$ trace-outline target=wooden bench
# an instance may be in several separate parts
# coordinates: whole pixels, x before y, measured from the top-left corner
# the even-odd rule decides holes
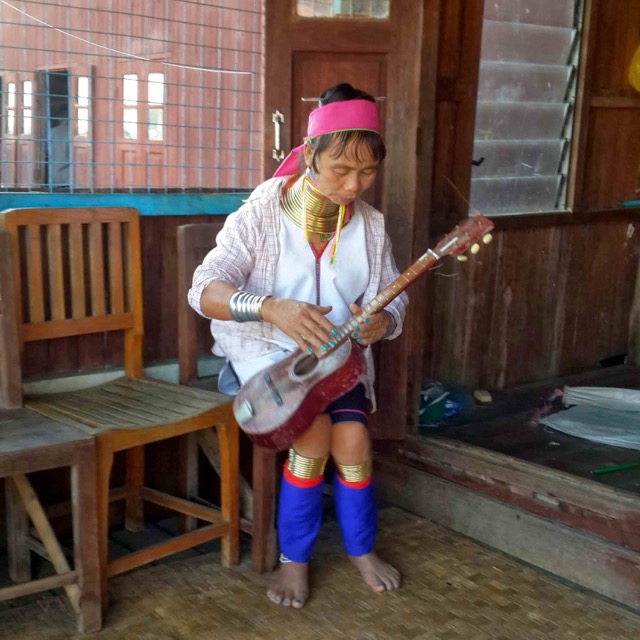
[[[10,238],[15,305],[15,323],[20,347],[31,341],[114,331],[124,332],[124,377],[90,389],[24,397],[24,406],[94,437],[97,455],[97,510],[100,595],[103,611],[107,605],[107,578],[155,560],[214,539],[222,541],[222,562],[226,567],[238,562],[239,523],[238,510],[238,429],[227,397],[213,392],[153,380],[143,377],[142,347],[143,335],[141,250],[138,212],[130,208],[97,208],[47,209],[15,209],[0,213],[0,225]],[[177,497],[145,485],[144,445],[201,431],[213,429],[219,440],[221,509],[211,508],[195,500],[183,483]],[[144,529],[144,502],[154,503],[190,518],[193,526],[178,536],[112,561],[108,555],[109,505],[112,500],[125,500],[125,527],[133,532]],[[125,486],[110,489],[110,478],[115,453],[125,452]],[[207,523],[195,529],[195,520]]]
[[[191,285],[194,271],[206,255],[215,245],[216,236],[225,222],[215,220],[211,222],[179,226],[177,231],[178,311],[178,354],[180,383],[194,385],[202,384],[198,374],[198,358],[203,351],[211,347],[211,336],[208,322],[191,309],[187,301],[187,294]],[[252,446],[252,475],[251,486],[240,478],[241,501],[245,507],[242,528],[252,536],[252,568],[258,572],[270,571],[275,564],[276,548],[274,522],[276,474],[276,454],[261,447]],[[211,449],[199,438],[200,443],[208,458],[212,457]],[[215,382],[210,379],[205,383],[211,387]]]

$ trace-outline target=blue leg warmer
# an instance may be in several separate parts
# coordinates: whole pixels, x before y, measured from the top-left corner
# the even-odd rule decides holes
[[[311,480],[301,479],[293,476],[285,464],[280,493],[277,523],[278,540],[281,553],[290,560],[297,562],[308,562],[320,527],[322,516],[322,508],[323,476]]]
[[[336,474],[333,485],[336,511],[345,550],[350,556],[360,556],[373,551],[377,530],[377,511],[371,478],[363,482],[349,483]]]

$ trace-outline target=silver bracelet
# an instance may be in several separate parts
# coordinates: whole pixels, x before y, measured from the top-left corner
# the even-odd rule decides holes
[[[389,323],[383,339],[387,338],[394,333],[397,327],[397,322],[393,314],[386,310],[384,312],[387,316],[389,320]]]
[[[229,309],[232,319],[237,322],[262,321],[262,306],[264,302],[269,296],[265,295],[261,296],[238,290],[232,295],[229,302]]]

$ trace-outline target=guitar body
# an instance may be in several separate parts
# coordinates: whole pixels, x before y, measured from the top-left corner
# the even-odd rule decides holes
[[[286,358],[253,376],[241,388],[234,400],[233,407],[235,417],[240,427],[256,444],[272,450],[286,450],[308,428],[316,417],[332,402],[356,386],[362,380],[365,370],[363,350],[351,340],[347,341],[321,359],[297,350]]]

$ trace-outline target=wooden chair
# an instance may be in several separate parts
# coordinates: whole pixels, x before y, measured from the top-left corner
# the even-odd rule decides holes
[[[82,634],[100,630],[102,617],[99,589],[99,571],[97,547],[96,480],[95,445],[92,437],[77,430],[21,408],[20,364],[11,277],[10,247],[8,235],[0,231],[0,477],[5,479],[8,566],[10,578],[17,584],[0,589],[0,601],[63,587],[77,616],[77,627]],[[73,539],[73,566],[70,565],[42,504],[28,477],[30,473],[63,467],[70,468]],[[56,574],[32,580],[31,559],[32,550],[50,561]],[[29,520],[37,534],[31,536]]]
[[[216,237],[223,225],[223,220],[204,223],[181,225],[177,229],[178,315],[178,349],[180,384],[199,385],[198,362],[199,354],[211,346],[211,336],[208,322],[191,309],[187,301],[187,293],[190,288],[194,271],[206,255],[215,245]],[[261,447],[252,446],[252,477],[251,486],[240,477],[240,495],[242,515],[241,528],[252,536],[251,564],[256,572],[270,571],[275,563],[276,549],[274,527],[276,467],[276,454]],[[210,461],[215,454],[198,433],[198,440]],[[193,448],[189,460],[196,459]],[[196,471],[192,468],[191,477],[195,479]],[[212,385],[211,379],[205,384]]]
[[[19,302],[16,312],[20,346],[31,341],[114,331],[124,331],[124,365],[125,377],[85,390],[25,397],[25,406],[56,420],[69,424],[95,437],[97,453],[97,494],[98,542],[102,607],[107,608],[107,579],[144,564],[213,539],[222,539],[222,565],[229,566],[238,562],[238,429],[227,397],[217,393],[143,378],[142,348],[143,330],[140,237],[138,214],[134,208],[13,209],[0,213],[0,224],[10,235],[15,289]],[[188,499],[188,493],[178,497],[144,486],[144,444],[215,428],[219,440],[221,507],[219,511]],[[125,527],[135,532],[144,529],[144,502],[151,502],[208,524],[113,561],[108,556],[109,502],[125,499]],[[110,477],[115,452],[125,451],[125,486],[110,491]]]

